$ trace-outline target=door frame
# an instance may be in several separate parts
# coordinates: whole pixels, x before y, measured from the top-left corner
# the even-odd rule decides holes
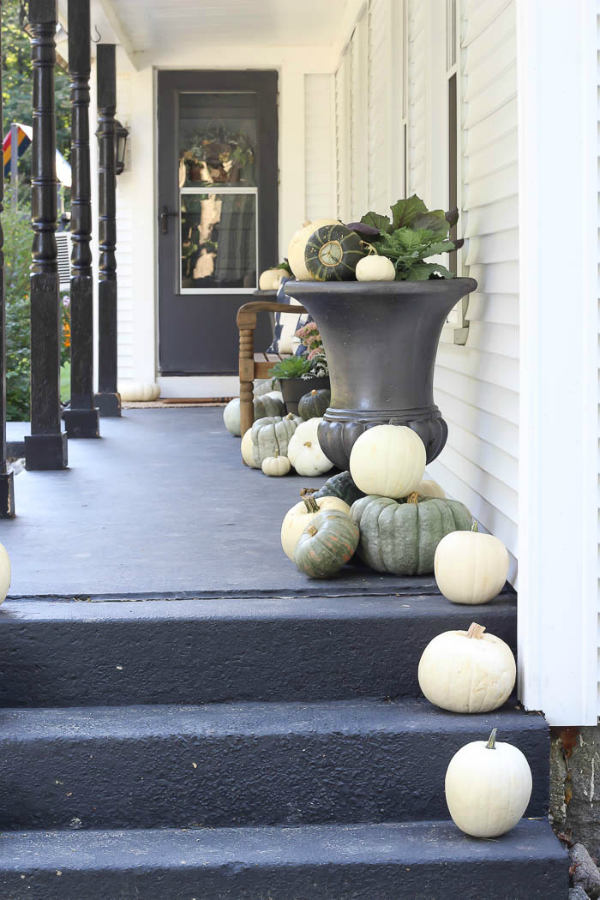
[[[155,82],[156,110],[155,154],[156,164],[155,190],[156,278],[156,364],[159,377],[226,377],[228,373],[200,373],[177,371],[170,367],[164,368],[161,358],[161,321],[160,212],[165,190],[177,193],[177,166],[160,166],[160,147],[161,133],[169,124],[176,135],[178,105],[175,94],[182,91],[230,92],[255,91],[258,98],[258,130],[261,142],[258,164],[257,241],[258,245],[257,268],[257,283],[260,272],[276,264],[279,260],[278,240],[279,222],[279,134],[278,105],[279,73],[277,69],[260,70],[248,69],[231,70],[199,69],[157,69]],[[194,302],[202,303],[202,295],[198,295]],[[170,152],[176,155],[174,141]],[[175,294],[184,298],[190,295]]]

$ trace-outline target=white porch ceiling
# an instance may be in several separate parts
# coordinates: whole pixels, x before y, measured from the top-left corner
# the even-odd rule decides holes
[[[197,47],[200,52],[204,48],[235,46],[255,47],[296,46],[330,46],[339,40],[339,34],[350,7],[355,6],[355,0],[338,0],[328,3],[321,0],[217,0],[120,0],[100,0],[98,4],[128,52],[148,54],[155,50]]]

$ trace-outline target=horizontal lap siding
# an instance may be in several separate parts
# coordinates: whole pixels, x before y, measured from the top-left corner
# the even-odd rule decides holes
[[[326,74],[310,74],[305,77],[305,219],[313,219],[332,216],[335,211],[335,198],[334,169],[332,162],[335,122],[334,117],[333,76]]]
[[[465,272],[478,280],[477,292],[471,295],[467,317],[470,323],[467,345],[440,344],[435,375],[435,396],[449,427],[448,443],[441,457],[430,466],[430,471],[453,496],[464,501],[483,526],[502,539],[515,559],[517,552],[519,357],[518,236],[518,189],[515,0],[462,0],[461,98],[462,102],[462,216],[459,228],[468,240],[463,257]],[[417,172],[422,165],[420,149],[411,145],[412,172]],[[415,21],[413,43],[417,42],[418,28]],[[418,189],[413,175],[412,189]]]
[[[407,195],[415,193],[427,199],[427,160],[432,148],[428,147],[428,129],[427,125],[428,107],[427,89],[429,25],[427,12],[428,4],[420,0],[405,0],[408,4],[408,83],[406,87],[408,95],[407,184]]]
[[[392,23],[392,0],[371,0],[368,13],[368,208],[385,214],[396,198],[391,196],[392,166],[399,163],[391,159],[392,129],[392,116],[400,114],[392,109],[393,87],[393,46]]]
[[[134,342],[134,236],[133,213],[130,201],[130,191],[125,190],[129,177],[126,160],[125,172],[117,177],[116,210],[117,244],[117,257],[118,263],[117,274],[118,296],[117,321],[118,345],[118,379],[122,381],[135,376]],[[131,85],[129,76],[119,74],[117,90],[118,102],[117,117],[123,124],[131,122]],[[137,248],[137,264],[140,264],[139,248]],[[154,254],[147,254],[146,259],[152,259]]]

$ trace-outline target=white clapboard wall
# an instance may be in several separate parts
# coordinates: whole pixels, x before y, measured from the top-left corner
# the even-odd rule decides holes
[[[326,217],[331,219],[336,209],[336,200],[335,169],[333,157],[335,137],[335,114],[334,77],[329,74],[305,74],[305,219],[310,220]]]
[[[431,466],[431,472],[453,496],[464,501],[483,525],[504,541],[513,557],[517,555],[519,353],[517,124],[515,0],[462,0],[460,78],[462,109],[462,216],[459,229],[468,240],[463,261],[464,272],[478,280],[478,290],[471,295],[468,309],[469,331],[466,346],[440,343],[435,379],[436,400],[449,424],[449,439],[441,458]]]

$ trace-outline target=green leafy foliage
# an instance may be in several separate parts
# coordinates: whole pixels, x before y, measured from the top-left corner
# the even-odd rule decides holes
[[[2,223],[4,230],[6,319],[7,339],[6,357],[7,365],[7,383],[6,387],[7,417],[8,421],[18,421],[27,420],[29,416],[30,390],[30,326],[29,271],[31,256],[32,234],[28,216],[8,210],[2,216]]]
[[[310,372],[312,367],[311,362],[304,356],[293,356],[282,360],[274,365],[269,374],[274,379],[298,378]]]
[[[458,220],[458,211],[454,210],[450,213],[446,213],[442,210],[428,210],[424,202],[416,194],[408,198],[399,200],[391,207],[392,219],[371,211],[362,217],[361,222],[379,230],[379,236],[370,241],[377,253],[392,260],[396,269],[396,280],[426,280],[432,278],[450,278],[455,276],[444,266],[438,262],[426,263],[427,258],[456,249],[456,243],[448,239],[449,228]]]

